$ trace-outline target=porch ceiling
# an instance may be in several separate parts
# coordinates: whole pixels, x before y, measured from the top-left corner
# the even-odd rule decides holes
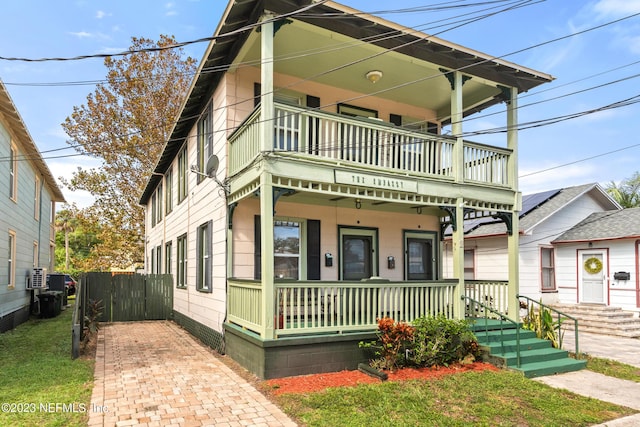
[[[333,87],[337,87],[367,96],[371,95],[401,103],[435,110],[440,120],[446,123],[450,118],[451,87],[442,70],[470,67],[473,60],[482,61],[478,58],[458,61],[454,50],[435,46],[421,37],[428,37],[420,33],[407,40],[396,36],[378,44],[367,43],[300,20],[289,20],[279,28],[274,38],[274,72],[295,77],[303,81],[312,81]],[[502,101],[502,91],[495,85],[509,83],[519,85],[518,81],[508,82],[503,79],[490,81],[482,77],[475,76],[465,82],[463,89],[464,109],[470,112]],[[234,63],[235,67],[254,66],[260,63],[260,32],[252,31],[245,46]],[[365,76],[371,69],[383,72],[383,77],[374,85]],[[408,49],[413,53],[424,51],[424,56],[435,60],[437,55],[442,57],[440,63],[427,61],[419,57],[404,54]],[[443,52],[450,54],[451,58],[445,62]],[[288,86],[288,90],[296,90],[296,86]],[[348,101],[357,105],[358,100]]]

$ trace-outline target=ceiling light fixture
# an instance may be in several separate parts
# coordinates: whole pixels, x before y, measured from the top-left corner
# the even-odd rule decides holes
[[[375,83],[381,79],[383,75],[382,71],[377,70],[373,70],[366,73],[366,77],[370,82],[375,84]]]

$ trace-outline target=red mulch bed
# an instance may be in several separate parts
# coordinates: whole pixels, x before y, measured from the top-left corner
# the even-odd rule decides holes
[[[360,384],[378,383],[382,381],[357,370],[351,371],[346,371],[308,375],[267,380],[266,385],[272,393],[278,395],[288,393],[303,393],[320,391],[330,387],[336,387],[355,386]],[[453,374],[470,371],[499,370],[494,365],[481,362],[476,362],[471,364],[446,367],[415,368],[405,368],[392,372],[387,372],[389,381],[399,381],[419,379],[431,379]]]

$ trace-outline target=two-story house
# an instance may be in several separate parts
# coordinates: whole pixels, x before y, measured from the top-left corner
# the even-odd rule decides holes
[[[28,131],[4,84],[0,80],[0,156],[3,160],[0,169],[0,257],[0,332],[4,332],[28,320],[32,305],[37,299],[34,291],[27,289],[31,274],[34,267],[52,270],[54,265],[55,233],[54,226],[55,202],[64,202],[63,195]]]
[[[175,320],[211,346],[227,354],[263,378],[353,368],[366,357],[356,344],[376,331],[376,319],[385,315],[408,321],[433,313],[463,319],[465,308],[463,221],[469,217],[498,216],[508,224],[508,314],[517,317],[518,267],[518,232],[518,214],[522,203],[517,184],[517,125],[518,95],[553,79],[544,74],[335,3],[306,0],[230,1],[203,58],[175,126],[139,202],[146,207],[146,271],[171,273],[175,280],[174,305]],[[496,104],[502,104],[507,134],[501,147],[479,144],[463,139],[464,117]],[[442,233],[447,224],[452,224],[453,279],[442,280]],[[451,136],[443,136],[440,130],[449,125]]]

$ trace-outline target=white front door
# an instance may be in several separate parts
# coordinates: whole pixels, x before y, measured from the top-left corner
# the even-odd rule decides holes
[[[600,250],[578,251],[578,267],[579,277],[578,277],[580,289],[580,302],[587,303],[591,303],[606,304],[606,288],[607,270],[605,252]]]

